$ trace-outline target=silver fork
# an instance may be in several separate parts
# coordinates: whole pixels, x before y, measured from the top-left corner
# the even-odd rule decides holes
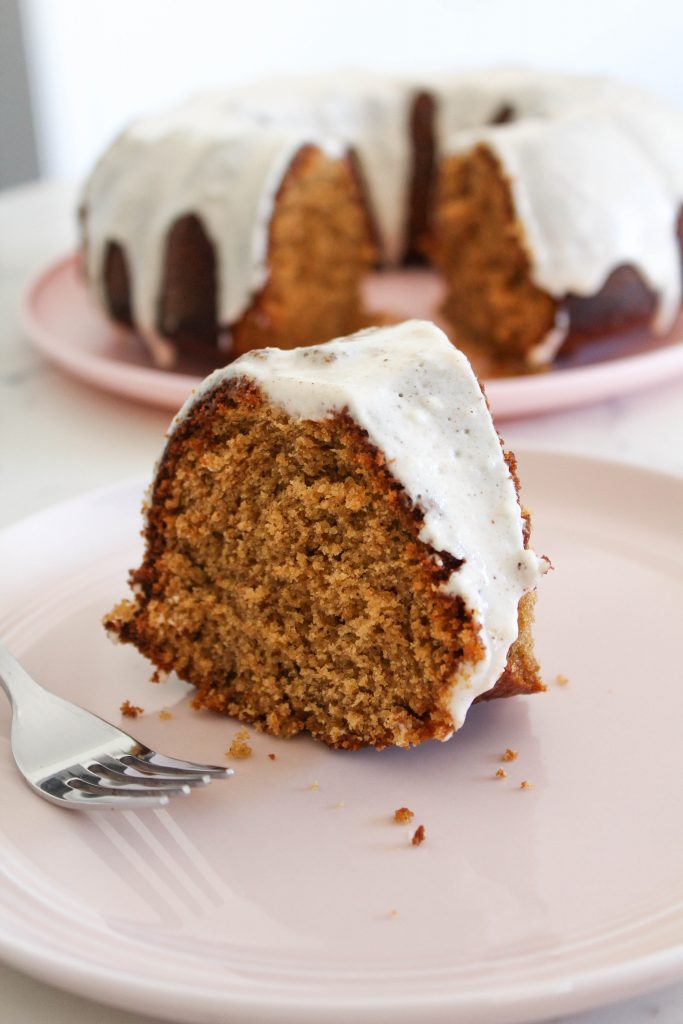
[[[12,751],[19,770],[31,788],[42,797],[62,807],[79,809],[160,807],[167,804],[172,795],[188,795],[193,787],[206,785],[214,778],[225,778],[234,774],[233,769],[186,762],[156,753],[129,735],[97,716],[49,692],[33,680],[7,649],[0,645],[0,685],[9,697],[12,707]]]

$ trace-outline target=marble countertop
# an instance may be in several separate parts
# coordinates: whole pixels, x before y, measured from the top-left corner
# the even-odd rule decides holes
[[[135,474],[149,474],[170,418],[167,413],[91,389],[49,364],[22,338],[18,317],[19,301],[27,280],[42,266],[75,248],[75,188],[64,183],[40,183],[0,193],[0,494],[0,528],[53,503]],[[531,446],[614,459],[683,476],[683,376],[671,382],[634,395],[567,412],[505,422],[500,429],[511,448]],[[3,1024],[93,1024],[143,1024],[141,1016],[107,1009],[56,990],[0,965]],[[611,1007],[561,1019],[566,1024],[635,1024],[656,1019],[661,1024],[678,1024],[683,1018],[683,988],[682,984]]]

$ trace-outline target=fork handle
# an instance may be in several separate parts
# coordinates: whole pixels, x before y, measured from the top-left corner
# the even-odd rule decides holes
[[[17,707],[19,703],[34,698],[45,691],[26,671],[7,649],[7,648],[0,644],[0,686],[8,696],[13,708]]]

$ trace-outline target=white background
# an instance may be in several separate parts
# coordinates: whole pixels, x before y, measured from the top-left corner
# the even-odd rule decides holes
[[[406,71],[435,70],[505,62],[580,71],[605,72],[638,81],[683,105],[683,4],[678,0],[141,0],[139,0],[24,0],[22,5],[42,175],[81,178],[106,142],[131,118],[199,89],[229,84],[281,71],[306,71],[352,66]]]

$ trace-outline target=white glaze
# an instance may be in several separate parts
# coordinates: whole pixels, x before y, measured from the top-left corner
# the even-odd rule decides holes
[[[344,409],[368,434],[369,442],[383,451],[392,473],[425,516],[419,538],[437,551],[445,551],[466,561],[443,585],[445,593],[461,596],[479,627],[484,656],[477,662],[463,662],[453,682],[451,705],[454,730],[460,727],[475,696],[492,688],[504,670],[508,651],[518,634],[518,603],[523,594],[534,588],[546,567],[544,560],[524,547],[523,522],[516,492],[483,393],[466,357],[450,343],[445,334],[428,321],[410,321],[396,326],[372,329],[322,345],[292,350],[264,349],[246,355],[209,376],[183,407],[171,426],[171,432],[205,394],[227,380],[244,377],[257,383],[269,400],[295,418],[318,420]]]
[[[523,227],[534,282],[554,297],[595,294],[615,267],[631,263],[657,295],[656,330],[667,330],[680,303],[680,262],[675,237],[676,216],[683,199],[683,116],[640,90],[597,77],[577,77],[508,67],[414,80],[353,72],[277,80],[194,98],[173,111],[140,121],[121,135],[101,159],[84,188],[83,202],[87,210],[87,274],[101,291],[105,244],[115,240],[124,247],[130,263],[134,320],[158,357],[168,361],[169,350],[155,332],[166,236],[174,221],[191,211],[200,217],[217,253],[219,323],[224,329],[238,321],[267,279],[268,228],[277,191],[296,151],[307,142],[336,157],[353,148],[357,155],[386,261],[397,262],[403,250],[411,166],[410,115],[415,94],[425,88],[436,98],[436,152],[443,156],[484,141],[497,156],[511,185],[517,215]],[[529,357],[535,363],[551,360],[566,334],[560,322]],[[522,121],[492,127],[488,123],[508,105]]]
[[[98,164],[86,186],[83,201],[87,209],[87,272],[100,288],[106,245],[111,240],[124,246],[129,265],[134,319],[144,337],[154,333],[167,235],[176,219],[193,212],[199,217],[215,248],[219,286],[218,313],[220,323],[231,324],[243,314],[251,296],[265,284],[269,225],[274,196],[294,155],[305,143],[314,141],[333,155],[340,155],[339,143],[315,137],[299,125],[272,125],[267,132],[253,119],[233,114],[230,101],[217,94],[193,99],[171,113],[140,121],[123,133]]]
[[[241,90],[235,104],[235,111],[266,124],[294,123],[304,125],[315,140],[337,139],[343,150],[352,149],[357,155],[384,258],[389,263],[400,262],[405,246],[405,211],[407,207],[411,165],[411,147],[409,124],[412,100],[417,88],[414,83],[404,79],[361,71],[303,77],[267,80]]]

